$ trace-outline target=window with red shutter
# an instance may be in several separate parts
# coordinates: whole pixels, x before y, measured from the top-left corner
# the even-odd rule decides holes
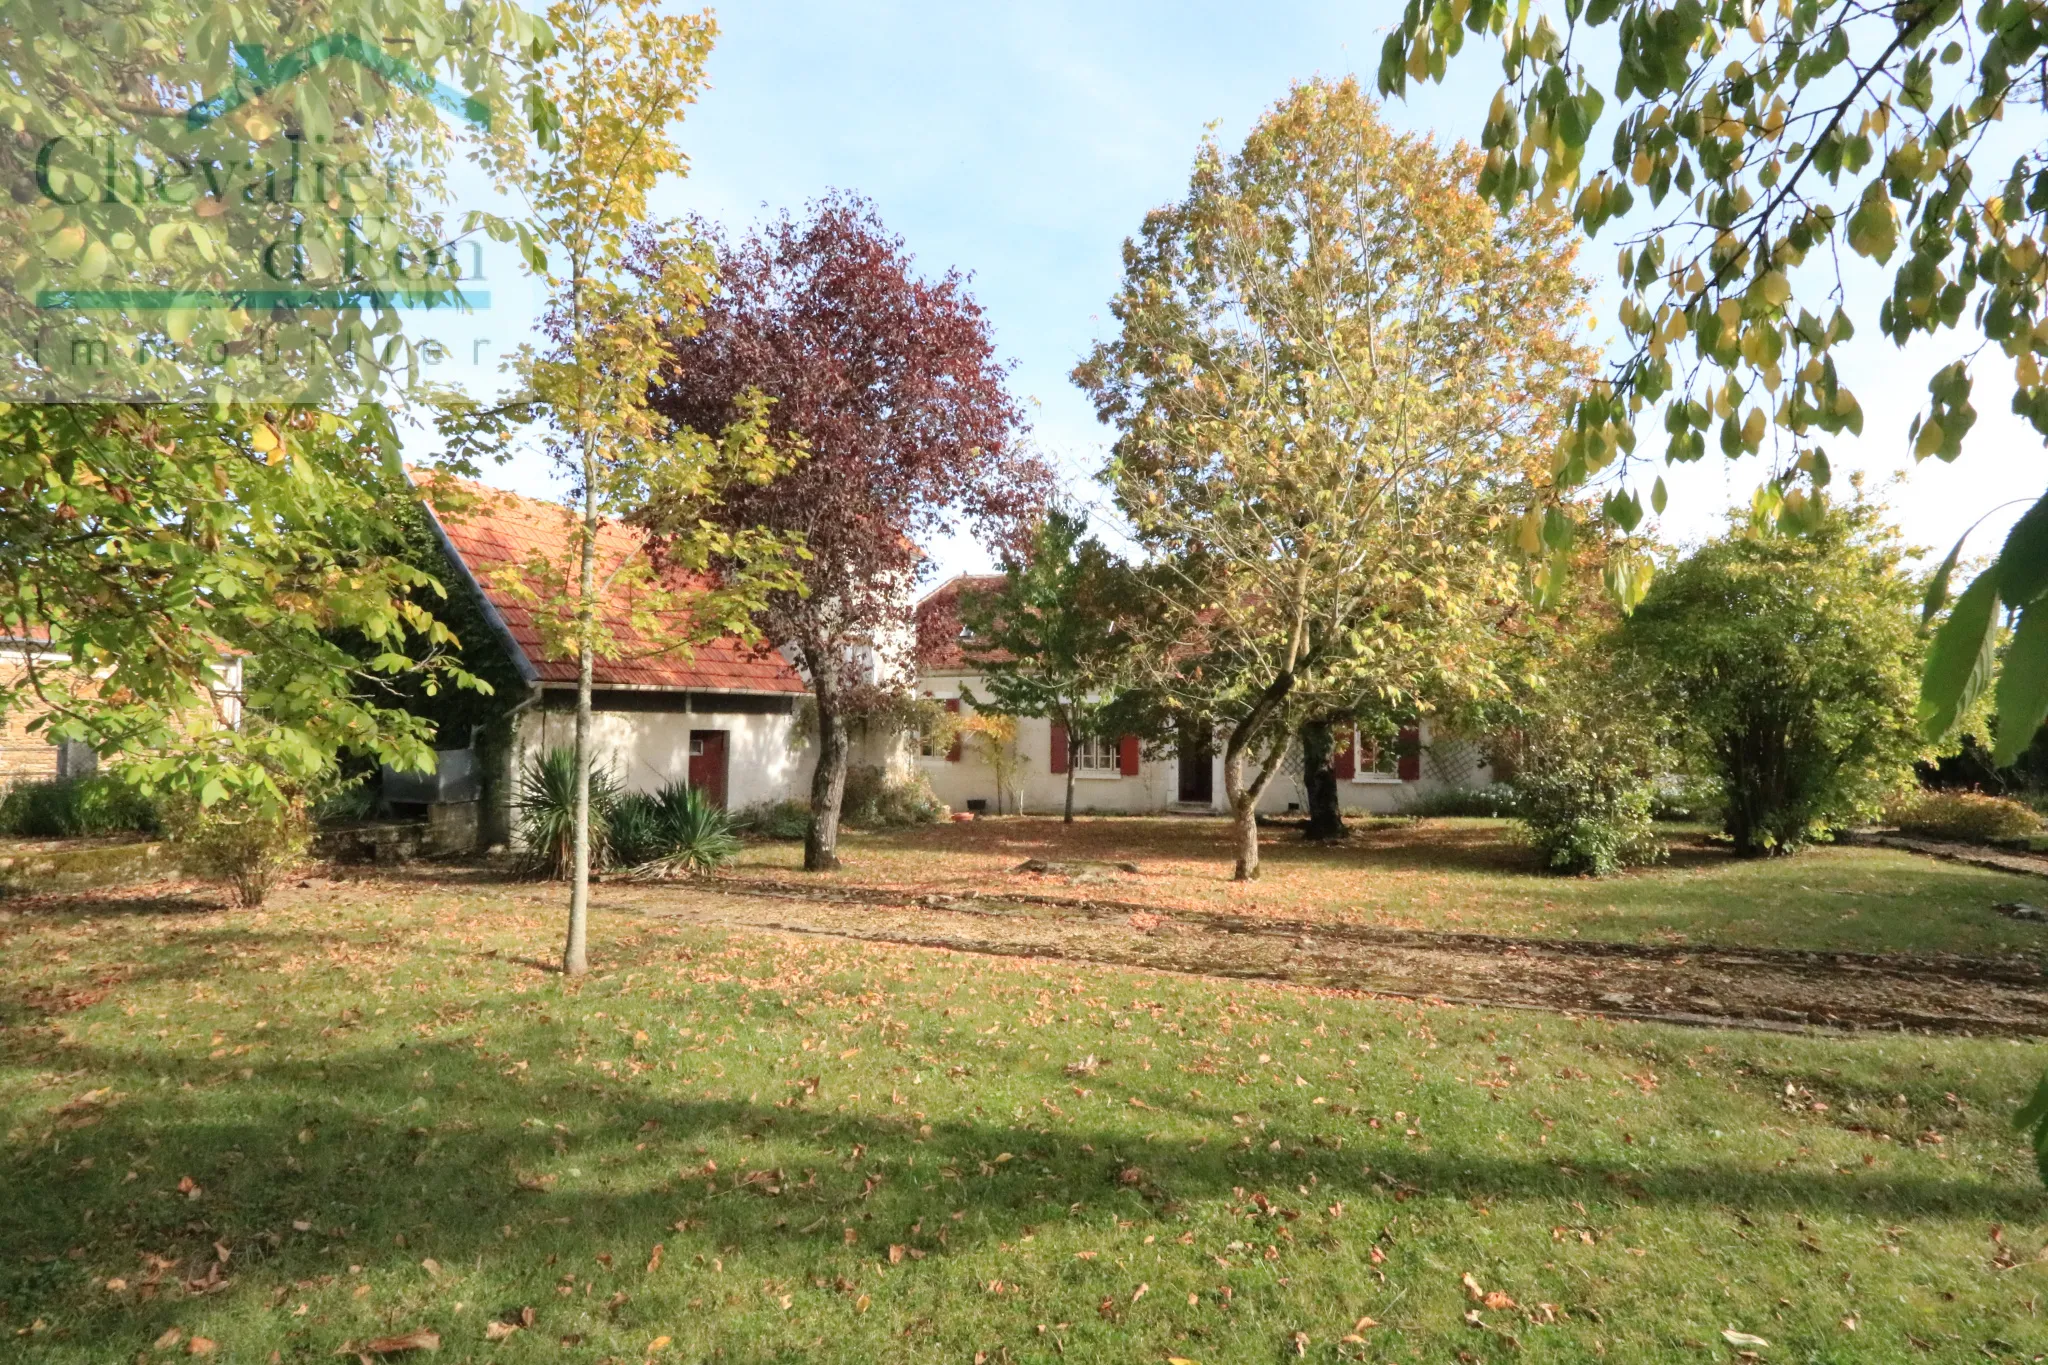
[[[947,762],[960,762],[962,757],[962,743],[957,730],[946,757]],[[958,698],[946,699],[945,706],[948,713],[957,716],[961,710],[961,704]]]
[[[1402,782],[1420,781],[1421,774],[1420,731],[1418,727],[1405,727],[1399,732],[1398,747],[1399,753],[1397,775]]]
[[[1122,776],[1137,776],[1140,768],[1140,742],[1135,736],[1123,736],[1119,742],[1119,769]]]
[[[1051,737],[1049,759],[1049,771],[1054,774],[1063,774],[1067,772],[1069,764],[1069,741],[1067,727],[1056,722],[1050,726]]]
[[[1348,726],[1333,730],[1333,764],[1336,777],[1340,780],[1351,780],[1355,774],[1355,734]]]

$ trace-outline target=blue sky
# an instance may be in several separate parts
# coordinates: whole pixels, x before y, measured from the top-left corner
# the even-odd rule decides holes
[[[840,188],[868,194],[926,271],[960,268],[991,319],[998,350],[1015,364],[1014,391],[1028,403],[1037,440],[1083,498],[1109,437],[1066,374],[1107,325],[1106,304],[1120,277],[1120,246],[1150,208],[1180,196],[1195,149],[1211,122],[1227,147],[1296,80],[1356,72],[1368,81],[1394,7],[1391,0],[1246,6],[1203,3],[854,4],[762,3],[721,8],[708,90],[681,130],[692,173],[661,193],[662,212],[704,214],[739,232],[765,214]],[[1960,464],[1921,468],[1890,497],[1910,537],[1943,550],[1980,513],[2005,499],[2041,491],[2041,441],[2005,411],[2006,395],[1993,390],[1977,398],[1982,419]],[[1867,409],[1863,439],[1829,443],[1837,475],[1864,468],[1880,479],[1909,466],[1904,435],[1933,366],[1919,350],[1903,356],[1874,335],[1876,271],[1852,273],[1850,310],[1864,328],[1844,366]],[[1388,105],[1390,120],[1448,138],[1475,137],[1500,75],[1494,51],[1478,43],[1454,66],[1451,81]],[[1709,460],[1665,475],[1674,495],[1664,533],[1684,541],[1710,531],[1729,502],[1748,498],[1762,466]],[[502,344],[530,321],[531,290],[499,287],[484,334]],[[528,492],[550,491],[546,469],[521,461],[493,476]],[[979,550],[966,541],[932,547],[947,570],[977,565]],[[1596,243],[1584,258],[1598,281],[1611,266],[1613,248]],[[2017,509],[1988,523],[1984,551]]]

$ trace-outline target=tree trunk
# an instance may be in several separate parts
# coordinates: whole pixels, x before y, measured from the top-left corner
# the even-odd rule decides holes
[[[1065,783],[1063,824],[1072,824],[1074,819],[1074,803],[1076,786],[1074,756],[1074,731],[1070,723],[1066,728]]]
[[[836,698],[828,695],[829,689],[814,690],[818,727],[819,755],[811,786],[811,818],[806,834],[804,868],[808,871],[830,871],[840,866],[836,850],[847,773],[849,738],[844,724],[836,710]]]
[[[575,764],[570,915],[563,961],[564,975],[579,976],[587,972],[587,924],[592,844],[590,810],[594,652],[593,634],[597,520],[597,505],[593,474],[586,460],[583,535],[580,550],[578,612],[578,684],[574,730]]]
[[[1248,795],[1246,799],[1231,798],[1233,821],[1232,828],[1236,851],[1233,879],[1237,881],[1255,880],[1260,876],[1256,795]]]
[[[1304,769],[1304,783],[1308,806],[1308,820],[1305,837],[1311,840],[1341,839],[1348,833],[1342,818],[1338,783],[1333,764],[1333,738],[1331,722],[1325,719],[1310,719],[1303,722],[1299,729]]]
[[[1259,856],[1255,807],[1278,770],[1287,743],[1288,733],[1283,727],[1258,774],[1247,784],[1246,775],[1248,752],[1266,723],[1293,689],[1294,677],[1291,671],[1278,676],[1262,693],[1251,709],[1234,727],[1224,750],[1224,779],[1226,798],[1232,814],[1237,856],[1233,879],[1241,882],[1256,879],[1259,874]]]

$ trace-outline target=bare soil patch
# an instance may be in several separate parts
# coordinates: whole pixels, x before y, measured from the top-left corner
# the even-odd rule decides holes
[[[748,879],[672,887],[634,897],[630,908],[707,925],[813,934],[995,954],[1073,959],[1210,976],[1260,979],[1405,997],[1702,1025],[1784,1029],[1917,1030],[2048,1037],[2048,976],[2031,960],[1936,954],[1828,952],[1530,938],[1290,920],[1093,899],[1022,895],[907,894],[898,889]]]

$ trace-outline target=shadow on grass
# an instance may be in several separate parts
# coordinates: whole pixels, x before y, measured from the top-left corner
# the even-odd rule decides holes
[[[1159,1222],[1163,1234],[1191,1204],[1241,1205],[1256,1190],[1285,1206],[1314,1177],[1314,1201],[1345,1200],[1360,1239],[1396,1213],[1427,1215],[1472,1201],[1545,1206],[1569,1224],[1571,1205],[1667,1204],[1906,1221],[1918,1217],[2041,1218],[2044,1195],[2035,1187],[1868,1172],[1770,1171],[1733,1162],[1657,1165],[1573,1154],[1533,1161],[1435,1133],[1436,1151],[1333,1114],[1325,1132],[1262,1128],[1251,1146],[1176,1140],[1168,1131],[1188,1119],[1237,1133],[1227,1108],[1162,1100],[1150,1135],[1079,1122],[1049,1130],[992,1118],[924,1120],[907,1108],[840,1114],[832,1090],[739,1098],[661,1094],[667,1071],[602,1083],[557,1055],[578,1042],[576,1026],[497,1019],[487,1036],[348,1044],[354,1014],[323,1030],[327,1060],[274,1060],[242,1080],[227,1062],[71,1046],[61,1050],[63,1070],[111,1093],[64,1110],[74,1091],[53,1085],[36,1142],[18,1144],[0,1220],[0,1297],[11,1320],[60,1320],[70,1338],[113,1358],[177,1319],[180,1291],[143,1303],[90,1291],[88,1274],[137,1276],[138,1256],[163,1257],[166,1285],[204,1278],[222,1246],[231,1249],[229,1293],[251,1300],[333,1276],[347,1265],[417,1276],[422,1256],[450,1265],[507,1266],[545,1286],[540,1258],[559,1250],[580,1276],[600,1250],[635,1265],[660,1241],[673,1257],[720,1257],[752,1279],[814,1276],[899,1245],[938,1258],[1074,1216]],[[1057,1066],[1018,1068],[1014,1081],[1061,1089]],[[278,1340],[309,1331],[279,1317]]]

